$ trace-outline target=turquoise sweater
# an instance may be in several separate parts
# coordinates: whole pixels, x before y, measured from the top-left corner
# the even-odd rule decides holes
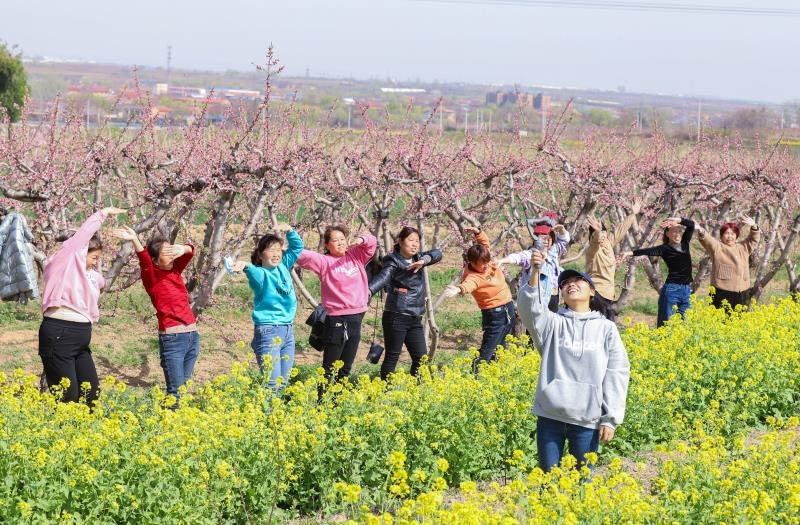
[[[293,324],[297,307],[297,303],[290,271],[304,247],[303,241],[297,232],[292,230],[287,233],[288,249],[284,254],[280,263],[277,267],[271,269],[249,264],[243,269],[254,292],[254,309],[252,316],[255,325]]]

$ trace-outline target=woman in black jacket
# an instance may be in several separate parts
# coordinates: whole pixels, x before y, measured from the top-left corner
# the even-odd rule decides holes
[[[385,287],[388,293],[382,320],[386,352],[381,368],[381,378],[385,380],[395,369],[404,343],[412,359],[410,374],[416,375],[421,359],[428,352],[422,324],[422,317],[425,311],[425,285],[423,275],[419,270],[425,266],[437,263],[442,259],[442,251],[435,249],[420,253],[420,240],[419,231],[412,227],[406,226],[398,233],[398,243],[394,246],[394,251],[383,258],[381,271],[369,282],[370,293],[374,294]]]
[[[668,276],[659,293],[657,327],[663,326],[672,315],[676,306],[683,318],[691,305],[692,263],[690,249],[690,244],[695,228],[695,223],[691,219],[676,217],[671,217],[660,223],[663,230],[663,241],[661,245],[624,252],[620,254],[620,260],[639,256],[662,257],[668,269]]]

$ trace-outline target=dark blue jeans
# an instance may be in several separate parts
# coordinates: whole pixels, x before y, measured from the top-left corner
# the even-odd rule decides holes
[[[562,458],[565,444],[567,441],[569,453],[577,459],[579,465],[586,463],[585,455],[589,452],[598,452],[599,430],[582,427],[539,416],[538,415],[536,435],[539,466],[543,471],[549,472],[554,466],[558,466]]]
[[[495,359],[496,350],[498,345],[504,345],[506,336],[512,332],[516,319],[516,310],[513,301],[502,306],[490,309],[482,310],[482,324],[483,334],[479,357],[475,363],[476,368],[480,362],[486,362]]]
[[[659,296],[657,326],[660,327],[672,316],[675,305],[683,318],[685,314],[690,307],[691,288],[689,284],[669,283],[665,283],[661,288]]]
[[[185,384],[192,376],[194,366],[199,354],[200,346],[200,340],[198,331],[184,333],[170,334],[159,334],[159,341],[160,361],[165,377],[167,393],[178,398],[178,388]]]
[[[295,355],[295,343],[293,325],[255,325],[254,330],[254,335],[251,345],[254,351],[257,362],[262,372],[265,373],[265,360],[269,359],[271,363],[268,386],[274,390],[283,389],[288,385]],[[278,377],[282,378],[281,384],[278,386]]]

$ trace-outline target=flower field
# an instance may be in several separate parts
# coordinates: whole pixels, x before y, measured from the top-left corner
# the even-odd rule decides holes
[[[589,473],[567,468],[545,475],[536,466],[534,419],[530,412],[540,358],[525,339],[511,340],[497,362],[484,368],[477,379],[471,372],[471,356],[460,357],[452,365],[424,367],[419,380],[400,373],[390,385],[363,375],[347,385],[333,385],[320,403],[316,402],[319,375],[289,385],[285,399],[271,398],[261,377],[243,362],[207,384],[193,386],[173,412],[159,389],[141,391],[106,378],[99,407],[93,412],[79,404],[62,404],[38,391],[38,378],[18,373],[0,376],[0,523],[244,523],[319,522],[331,517],[369,523],[492,523],[751,522],[800,523],[799,422],[800,304],[786,298],[731,317],[704,304],[697,304],[684,323],[677,316],[665,327],[654,331],[639,324],[623,330],[632,368],[626,420],[611,443],[602,449],[592,481],[580,482]]]

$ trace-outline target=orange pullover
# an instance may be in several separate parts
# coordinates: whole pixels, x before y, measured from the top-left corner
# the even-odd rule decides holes
[[[463,294],[471,293],[481,310],[489,309],[504,305],[512,301],[512,296],[503,272],[494,262],[489,262],[484,272],[480,273],[475,271],[468,265],[464,270],[461,284],[457,286]],[[482,231],[475,235],[475,242],[489,248],[490,246],[488,238]]]

